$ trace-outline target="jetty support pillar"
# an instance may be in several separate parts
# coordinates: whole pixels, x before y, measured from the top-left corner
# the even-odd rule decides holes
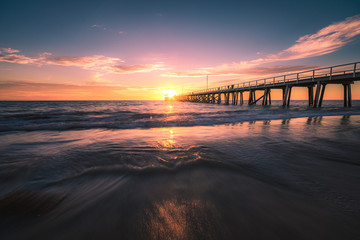
[[[351,84],[349,83],[345,83],[347,84],[343,84],[344,88],[344,107],[351,107],[352,105],[351,87]]]
[[[322,84],[321,94],[320,97],[318,105],[318,107],[321,107],[322,105],[322,103],[324,95],[326,84]]]
[[[314,101],[314,99],[313,86],[308,86],[308,106],[312,106]]]
[[[283,106],[289,106],[290,102],[291,93],[292,87],[288,85],[287,84],[285,88],[283,88]]]
[[[326,83],[324,83],[318,82],[316,86],[315,99],[313,101],[313,106],[314,108],[321,107],[322,105],[324,94],[326,86]]]
[[[250,89],[249,92],[249,96],[248,105],[251,105],[253,101],[253,90]]]
[[[242,91],[238,94],[240,94],[240,105],[243,105],[243,92]]]
[[[270,90],[271,92],[270,88],[266,88],[264,91],[264,96],[263,100],[262,105],[266,105],[271,104],[271,101]]]

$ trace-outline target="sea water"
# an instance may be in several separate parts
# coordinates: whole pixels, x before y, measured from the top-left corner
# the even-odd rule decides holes
[[[279,101],[274,101],[272,106],[241,106],[178,102],[150,101],[77,101],[57,102],[0,102],[0,239],[359,239],[360,233],[360,101],[353,101],[353,108],[344,108],[341,101],[324,101],[323,108],[309,108],[306,101],[292,101],[290,107],[281,107]]]

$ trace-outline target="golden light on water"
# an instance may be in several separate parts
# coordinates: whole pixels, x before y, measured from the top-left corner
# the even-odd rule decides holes
[[[199,234],[206,237],[206,239],[212,239],[214,233],[214,229],[223,228],[221,217],[214,204],[206,201],[202,201],[194,199],[189,201],[184,201],[183,199],[168,199],[154,203],[151,207],[145,209],[143,220],[148,239],[195,239]]]

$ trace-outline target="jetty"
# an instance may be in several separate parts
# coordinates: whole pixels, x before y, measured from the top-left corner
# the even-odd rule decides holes
[[[342,84],[344,91],[344,107],[352,107],[351,85],[356,81],[360,80],[360,62],[354,62],[345,64],[321,68],[283,75],[270,77],[251,81],[205,89],[184,94],[176,97],[176,100],[203,103],[210,103],[240,105],[244,105],[244,92],[248,92],[248,99],[247,104],[252,105],[262,100],[262,105],[271,105],[271,90],[276,89],[282,89],[282,106],[290,106],[292,87],[304,87],[308,88],[308,105],[316,108],[322,106],[323,98],[327,84]]]

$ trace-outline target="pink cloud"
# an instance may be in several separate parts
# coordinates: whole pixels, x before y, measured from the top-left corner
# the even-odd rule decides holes
[[[262,66],[258,66],[244,69],[242,72],[242,74],[253,75],[264,75],[280,73],[284,73],[298,71],[308,70],[313,68],[316,66],[296,65],[271,65],[273,66],[268,66],[266,67]]]
[[[265,67],[263,66],[252,66],[244,64],[245,65],[237,64],[233,63],[232,65],[222,65],[214,69],[208,69],[196,70],[189,72],[175,72],[169,76],[178,77],[202,77],[206,75],[249,75],[262,76],[280,73],[285,73],[297,71],[301,71],[311,69],[316,66],[292,65],[274,65]]]
[[[1,48],[2,52],[6,53],[10,53],[11,54],[12,53],[16,53],[20,51],[15,49],[9,48]]]
[[[298,39],[294,45],[276,54],[268,55],[266,59],[264,59],[265,62],[274,61],[282,61],[312,57],[324,55],[336,51],[348,43],[356,36],[360,34],[360,15],[356,15],[356,16],[348,18],[344,21],[332,24],[320,30],[314,34],[310,34],[303,36]]]
[[[263,58],[259,58],[254,60],[224,64],[218,66],[196,69],[187,71],[166,73],[164,76],[180,77],[201,77],[205,75],[230,75],[253,74],[253,72],[262,72],[261,68],[257,67],[262,64],[300,59],[319,56],[331,53],[336,51],[350,42],[356,36],[360,34],[360,15],[355,15],[357,16],[350,17],[341,22],[334,23],[326,27],[321,29],[316,33],[303,36],[298,39],[295,44],[290,47],[275,54],[270,54]],[[292,66],[293,70],[302,70],[302,66]],[[254,67],[261,69],[255,71]],[[269,70],[268,74],[272,73],[270,68]],[[271,67],[276,69],[276,65]]]
[[[19,64],[28,64],[35,63],[36,61],[36,59],[22,55],[18,54],[4,54],[0,53],[0,62],[18,63]]]
[[[111,66],[111,70],[114,72],[121,73],[125,73],[144,72],[148,72],[156,70],[165,70],[164,65],[161,63],[157,63],[159,64],[154,64],[136,65],[123,65]]]
[[[122,59],[118,58],[108,57],[101,55],[97,55],[81,57],[65,56],[52,56],[52,54],[46,53],[39,58],[40,62],[44,64],[48,64],[66,66],[72,66],[81,67],[85,69],[104,69],[108,66],[113,64],[117,64],[121,62],[125,62]]]
[[[125,61],[119,58],[103,56],[104,55],[96,55],[80,57],[70,56],[53,56],[52,53],[45,52],[41,54],[34,56],[27,56],[16,53],[4,54],[0,53],[0,62],[5,62],[21,64],[51,65],[53,65],[79,67],[84,69],[100,71],[111,73],[125,74],[141,72],[149,72],[157,70],[164,70],[164,64],[162,63],[139,65],[119,65]]]

